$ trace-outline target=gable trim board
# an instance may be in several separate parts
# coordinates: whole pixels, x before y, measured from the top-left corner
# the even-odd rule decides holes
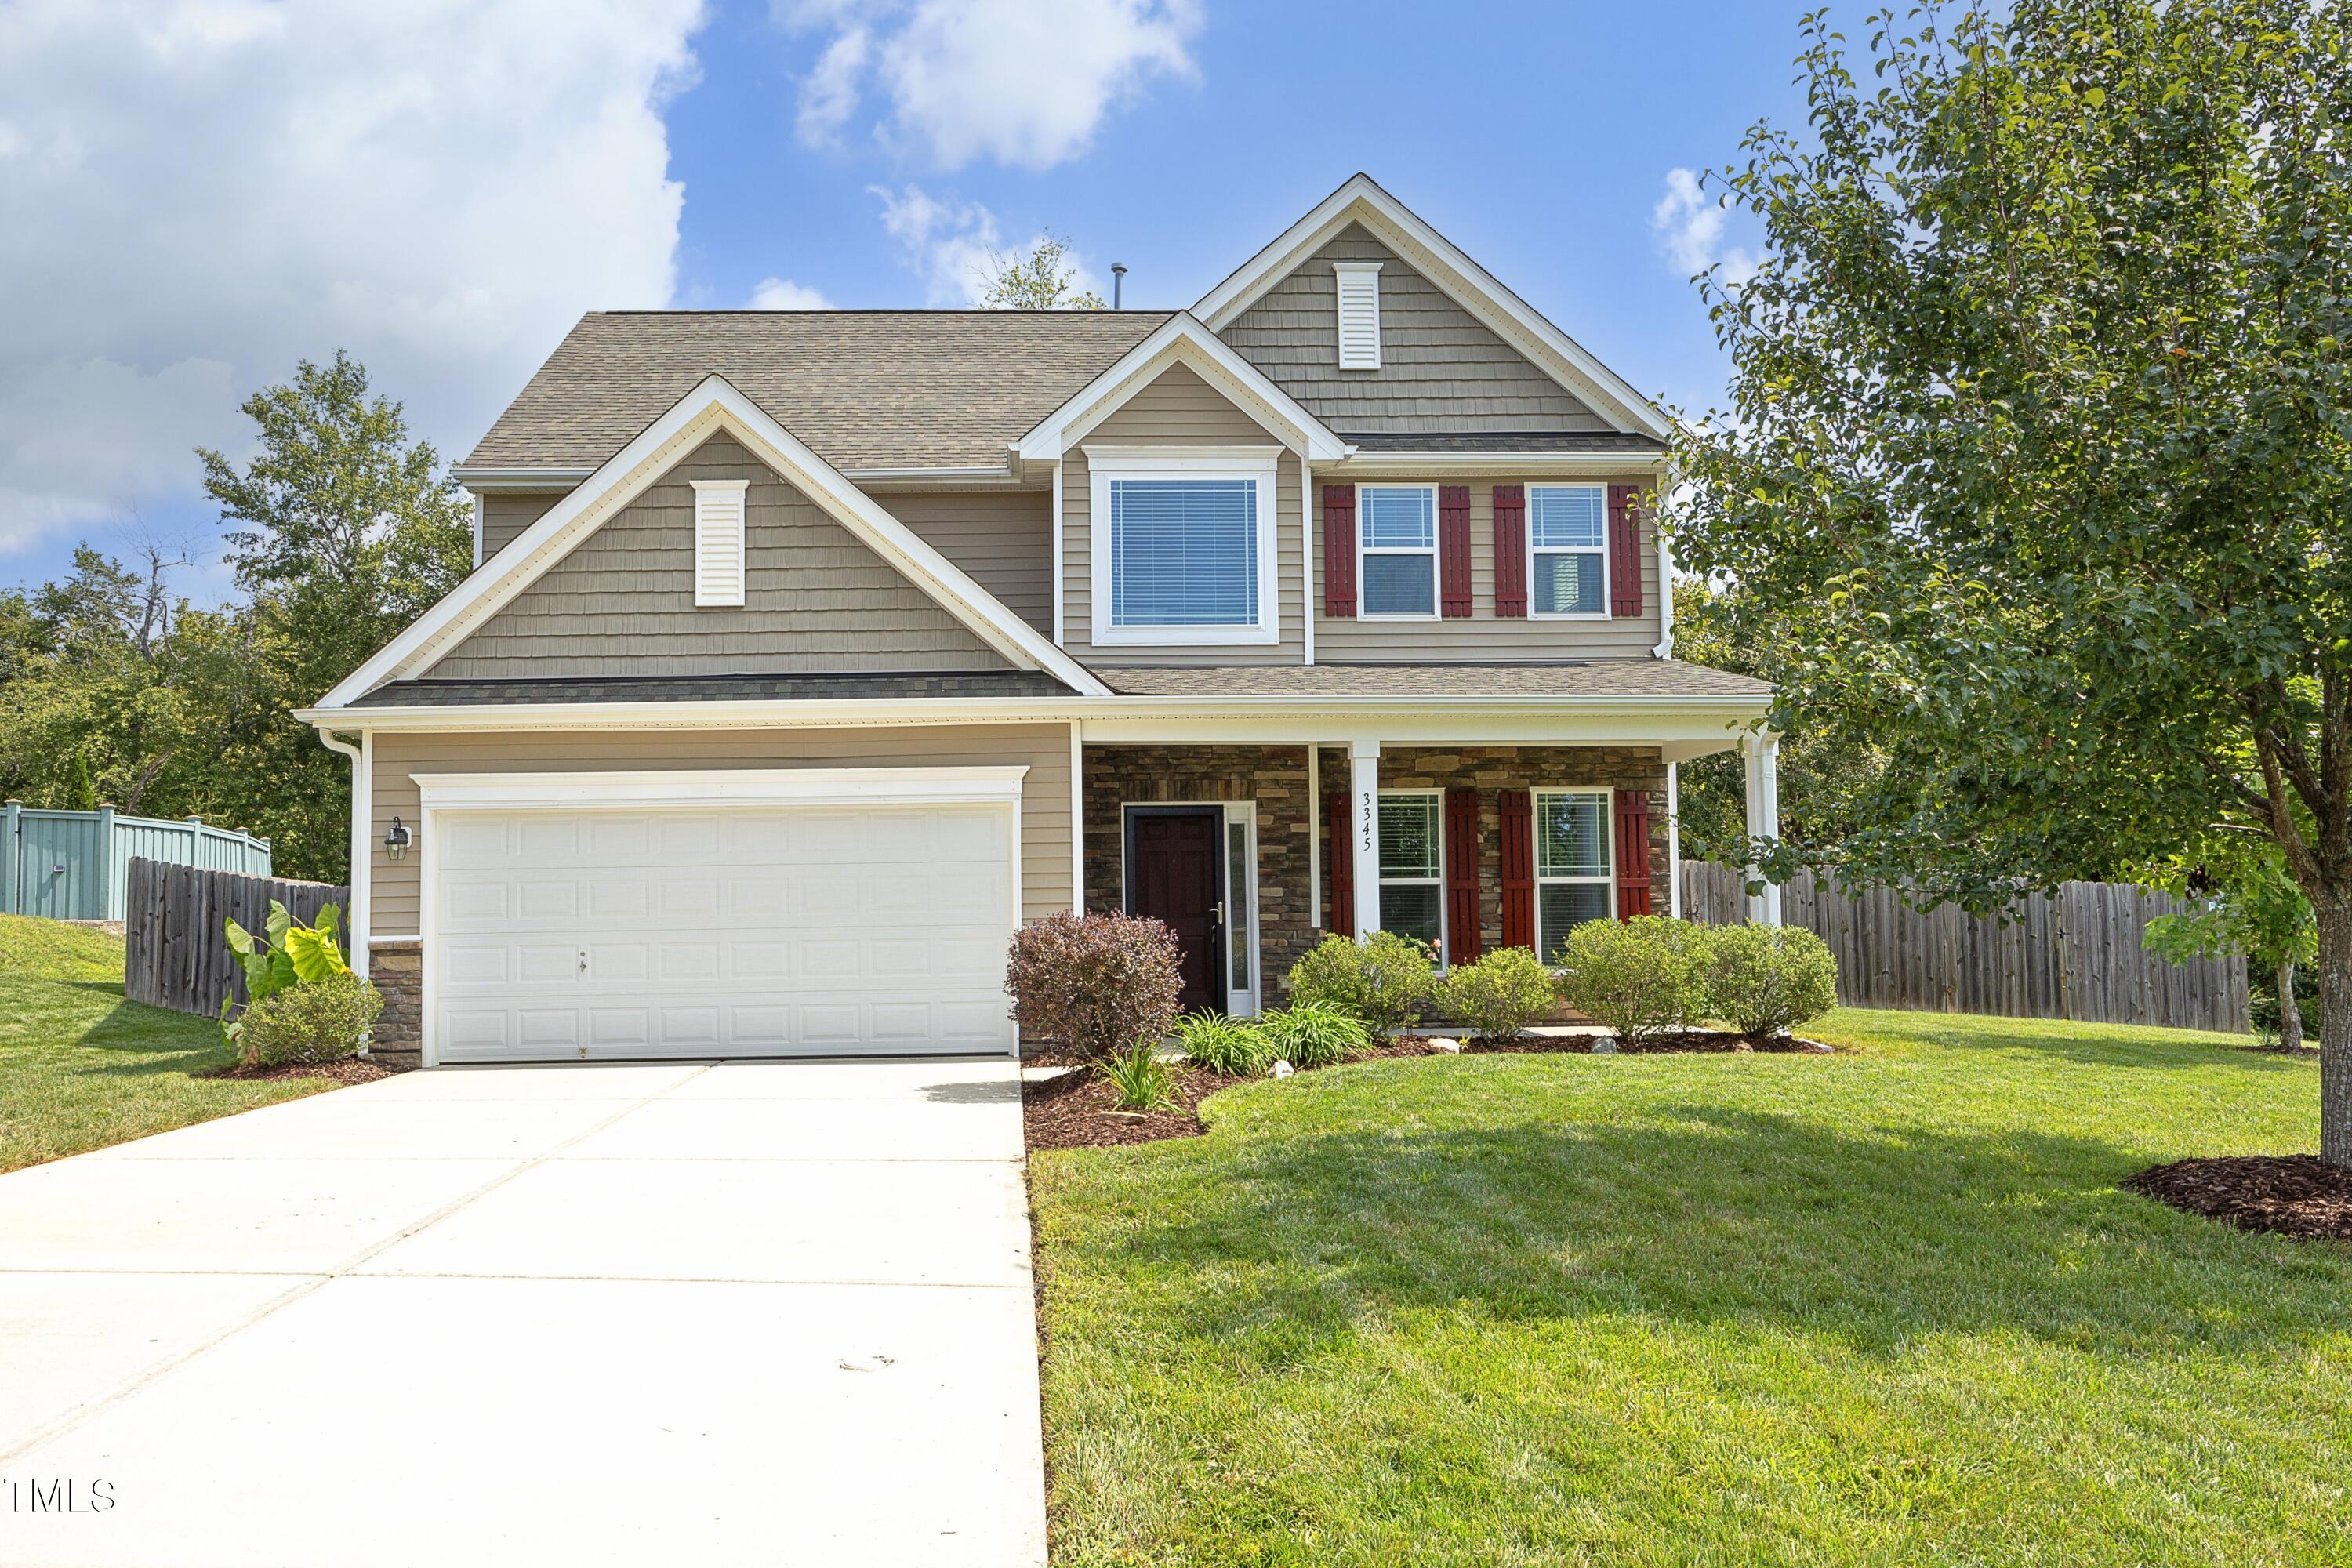
[[[1184,363],[1275,433],[1285,437],[1288,447],[1312,463],[1337,462],[1354,450],[1316,416],[1191,315],[1180,312],[1088,384],[1013,445],[1013,453],[1022,459],[1055,462],[1175,363]]]
[[[478,572],[413,624],[320,700],[320,710],[341,709],[380,683],[424,672],[711,435],[724,429],[744,444],[751,452],[1016,666],[1048,672],[1083,694],[1108,695],[1108,688],[867,496],[726,381],[709,375],[499,553],[489,570]]]
[[[1264,292],[1299,266],[1350,222],[1359,223],[1389,246],[1466,310],[1622,429],[1645,433],[1663,440],[1671,435],[1670,424],[1647,398],[1365,174],[1357,174],[1195,303],[1190,314],[1221,332]]]

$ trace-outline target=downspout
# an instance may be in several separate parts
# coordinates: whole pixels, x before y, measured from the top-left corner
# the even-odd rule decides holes
[[[1653,648],[1654,658],[1669,660],[1673,656],[1674,643],[1673,630],[1675,604],[1672,552],[1670,540],[1662,525],[1655,528],[1662,639]],[[1673,482],[1674,477],[1670,465],[1662,471],[1658,494],[1662,498]],[[1654,513],[1664,510],[1654,505]]]
[[[371,750],[366,731],[356,743],[342,740],[322,727],[319,731],[322,744],[352,760],[352,814],[349,880],[351,907],[346,912],[351,967],[362,977],[369,976],[369,925],[372,806]]]

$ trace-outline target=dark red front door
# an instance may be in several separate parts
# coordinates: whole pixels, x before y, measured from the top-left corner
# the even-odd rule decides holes
[[[1187,1008],[1223,1008],[1223,968],[1217,961],[1222,914],[1218,853],[1221,815],[1215,808],[1136,809],[1129,815],[1128,912],[1158,919],[1171,928],[1182,947],[1182,1005]]]

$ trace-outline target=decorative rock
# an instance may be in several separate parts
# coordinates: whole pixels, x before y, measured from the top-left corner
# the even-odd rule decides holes
[[[1617,1054],[1620,1049],[1614,1037],[1601,1036],[1595,1038],[1590,1049],[1592,1054]]]
[[[1462,1042],[1455,1038],[1437,1037],[1429,1038],[1426,1043],[1433,1053],[1444,1054],[1460,1054],[1464,1048]]]
[[[1295,1075],[1296,1070],[1287,1060],[1276,1060],[1270,1070],[1270,1076],[1276,1079],[1284,1079]]]

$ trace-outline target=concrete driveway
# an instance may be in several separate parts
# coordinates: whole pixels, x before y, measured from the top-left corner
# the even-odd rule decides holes
[[[425,1071],[247,1113],[0,1177],[0,1563],[76,1564],[845,1563],[1038,1564],[1045,1554],[1034,1330],[1016,1069],[999,1060],[569,1066]]]

